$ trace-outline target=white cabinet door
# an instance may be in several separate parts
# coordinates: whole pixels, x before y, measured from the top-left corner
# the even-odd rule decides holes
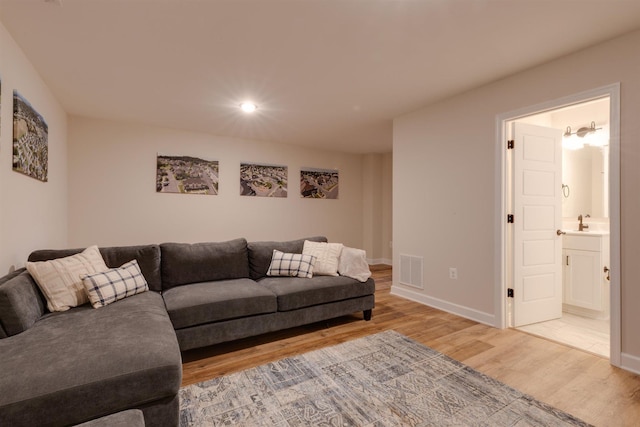
[[[601,252],[567,249],[563,249],[563,256],[564,284],[564,303],[579,307],[600,311],[604,310],[603,301],[601,271]]]

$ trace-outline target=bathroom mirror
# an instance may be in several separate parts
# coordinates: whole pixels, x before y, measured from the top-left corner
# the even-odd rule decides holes
[[[585,145],[583,148],[575,150],[563,149],[563,177],[562,216],[575,219],[580,215],[589,215],[593,218],[608,218],[608,194],[609,182],[608,178],[609,146],[602,147]]]

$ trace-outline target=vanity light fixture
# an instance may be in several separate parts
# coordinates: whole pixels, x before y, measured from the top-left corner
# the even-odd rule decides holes
[[[583,148],[585,144],[596,146],[602,146],[606,145],[606,139],[596,137],[595,133],[603,127],[597,128],[594,121],[592,121],[589,127],[581,127],[574,133],[569,125],[567,127],[563,135],[563,147],[573,150]]]
[[[257,105],[251,102],[244,102],[239,105],[243,112],[244,111],[246,113],[251,113],[258,109]]]

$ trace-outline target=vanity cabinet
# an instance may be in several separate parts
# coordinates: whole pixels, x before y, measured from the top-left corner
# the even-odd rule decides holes
[[[563,235],[563,296],[564,310],[575,314],[586,315],[590,317],[603,317],[603,314],[608,312],[608,289],[607,274],[603,270],[608,264],[608,235],[600,234],[583,233],[577,235],[569,234]]]

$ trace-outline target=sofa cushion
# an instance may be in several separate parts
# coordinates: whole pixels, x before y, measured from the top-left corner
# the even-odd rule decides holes
[[[211,282],[206,282],[172,288],[164,292],[163,296],[167,310],[175,329],[184,328],[218,321],[267,313],[272,313],[276,311],[276,296],[266,288],[249,279],[233,279]]]
[[[97,247],[92,245],[80,253],[70,256],[49,261],[27,262],[25,266],[44,294],[50,311],[65,311],[70,308],[85,304],[89,301],[82,282],[82,277],[85,275],[104,271],[108,269]]]
[[[373,294],[375,290],[375,284],[372,278],[363,283],[351,278],[342,276],[315,276],[310,279],[287,277],[281,277],[275,278],[267,277],[259,280],[258,283],[273,292],[277,297],[278,311],[288,311],[321,304],[349,299]]]
[[[140,408],[162,399],[172,399],[177,394],[181,381],[181,356],[176,337],[161,296],[154,292],[144,292],[97,310],[86,305],[46,316],[24,333],[0,340],[0,370],[2,377],[0,384],[0,426],[72,425],[131,408]]]
[[[34,325],[46,312],[46,303],[37,285],[31,276],[24,268],[12,274],[7,276],[0,283],[0,323],[1,327],[0,336],[10,336],[21,333]]]
[[[125,298],[139,293],[148,291],[148,285],[144,277],[141,272],[136,260],[132,260],[118,268],[112,269],[103,272],[85,276],[82,280],[89,300],[94,308],[100,308]]]
[[[304,241],[306,240],[318,242],[327,242],[327,237],[319,236],[303,239],[280,242],[269,241],[253,242],[249,242],[248,245],[250,273],[250,277],[255,280],[265,277],[270,265],[274,249],[286,253],[296,253],[301,254],[303,249]]]
[[[162,290],[161,283],[160,258],[160,246],[155,245],[120,246],[99,248],[106,265],[110,268],[116,268],[129,261],[136,260],[148,284],[150,289],[158,292]],[[65,257],[76,254],[83,251],[83,249],[74,249],[50,250],[40,250],[32,252],[29,256],[29,261],[43,261]]]
[[[247,243],[245,239],[241,238],[225,242],[211,242],[190,244],[186,243],[161,243],[161,266],[163,291],[177,286],[194,283],[233,279],[248,278],[249,274]]]

